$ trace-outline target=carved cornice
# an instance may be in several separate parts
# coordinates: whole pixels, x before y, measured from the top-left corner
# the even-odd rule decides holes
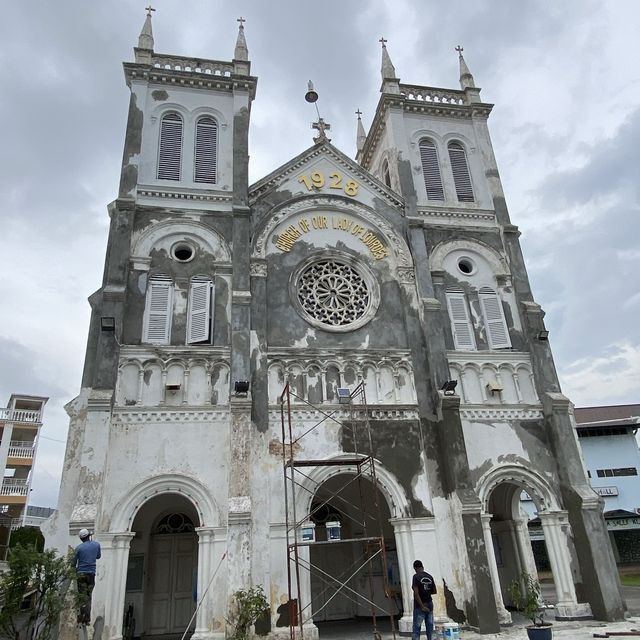
[[[123,424],[142,424],[179,423],[181,428],[190,423],[206,423],[219,422],[228,425],[229,415],[229,406],[218,409],[211,407],[186,409],[182,407],[172,407],[148,409],[114,408],[112,415],[112,422]]]
[[[498,421],[533,420],[538,420],[544,418],[542,407],[529,405],[525,407],[511,406],[506,407],[501,405],[500,406],[476,405],[477,406],[462,405],[460,411],[461,418],[470,421],[487,421],[485,420]]]
[[[356,405],[351,405],[345,409],[333,404],[326,404],[321,407],[322,411],[305,408],[296,408],[294,404],[291,409],[291,418],[296,421],[318,421],[328,414],[337,421],[341,421],[363,418],[364,411]],[[419,419],[419,414],[417,406],[405,405],[368,405],[369,415],[369,420],[399,420],[414,421]],[[270,405],[269,420],[273,423],[280,424],[281,416],[279,405]]]
[[[250,264],[250,275],[254,277],[267,277],[267,262],[264,260],[252,260]]]
[[[453,220],[457,219],[462,220],[477,221],[495,223],[497,219],[493,210],[471,208],[467,209],[457,208],[424,208],[418,207],[417,212],[419,217],[413,216],[408,219],[413,220],[419,220],[425,223],[429,222],[433,219],[436,222],[444,222],[444,219],[449,220]]]
[[[137,193],[137,197],[157,198],[179,200],[197,201],[204,202],[232,202],[232,195],[227,193],[195,193],[191,190],[170,191],[165,189],[156,189],[150,188],[142,189],[138,188]]]

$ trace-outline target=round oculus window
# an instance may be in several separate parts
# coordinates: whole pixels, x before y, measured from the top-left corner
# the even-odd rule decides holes
[[[463,274],[468,275],[472,275],[475,271],[475,264],[469,257],[463,257],[458,260],[458,268]]]
[[[171,254],[173,258],[177,261],[182,262],[187,262],[191,260],[194,256],[194,249],[192,245],[185,242],[181,242],[174,245],[171,250]]]
[[[356,264],[343,258],[330,257],[323,259],[318,259],[306,263],[298,270],[293,282],[292,293],[297,306],[306,320],[312,324],[331,331],[348,331],[362,326],[373,316],[378,305],[379,298],[373,275],[361,265]]]

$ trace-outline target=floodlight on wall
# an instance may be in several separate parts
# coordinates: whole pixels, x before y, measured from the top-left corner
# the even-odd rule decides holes
[[[115,318],[108,316],[104,316],[100,318],[101,326],[101,331],[115,331]]]
[[[240,397],[247,397],[250,385],[249,381],[234,381],[234,392],[235,396]]]
[[[537,339],[543,341],[547,341],[549,336],[549,331],[547,330],[540,330],[537,335]]]
[[[351,390],[348,388],[337,388],[337,395],[339,404],[351,404]]]
[[[458,382],[457,380],[448,380],[441,386],[441,390],[443,391],[445,395],[455,395],[455,390],[457,386]]]

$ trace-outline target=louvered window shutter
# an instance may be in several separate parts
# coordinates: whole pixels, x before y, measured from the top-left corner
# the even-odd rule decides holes
[[[440,201],[444,201],[444,195],[438,158],[437,150],[433,141],[429,140],[422,140],[420,143],[420,154],[424,179],[428,200]]]
[[[189,303],[187,323],[187,344],[193,344],[208,341],[210,337],[211,329],[211,313],[213,293],[211,280],[207,278],[194,278],[191,283],[189,297]]]
[[[175,180],[180,180],[182,143],[183,125],[181,117],[175,113],[169,113],[162,118],[161,125],[158,170],[158,179]]]
[[[143,329],[143,342],[154,344],[168,344],[170,334],[172,306],[173,283],[168,276],[159,275],[150,278],[147,291]]]
[[[479,292],[479,297],[481,309],[483,315],[486,333],[490,348],[494,349],[507,348],[511,347],[511,343],[508,329],[503,312],[502,304],[500,299],[495,291],[487,287],[483,287]]]
[[[448,146],[449,156],[458,202],[474,202],[474,195],[465,151],[462,145],[457,142],[451,142]]]
[[[454,339],[454,345],[456,350],[476,350],[476,346],[474,332],[469,313],[466,297],[464,292],[451,290],[446,292],[447,302],[452,331]]]
[[[207,117],[199,120],[196,126],[195,161],[195,173],[194,180],[197,182],[214,183],[217,181],[217,137],[218,129],[216,121],[213,118]]]

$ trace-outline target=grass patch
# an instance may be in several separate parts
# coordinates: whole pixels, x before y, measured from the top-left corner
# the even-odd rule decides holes
[[[621,575],[620,578],[622,585],[627,586],[640,586],[640,575]]]

